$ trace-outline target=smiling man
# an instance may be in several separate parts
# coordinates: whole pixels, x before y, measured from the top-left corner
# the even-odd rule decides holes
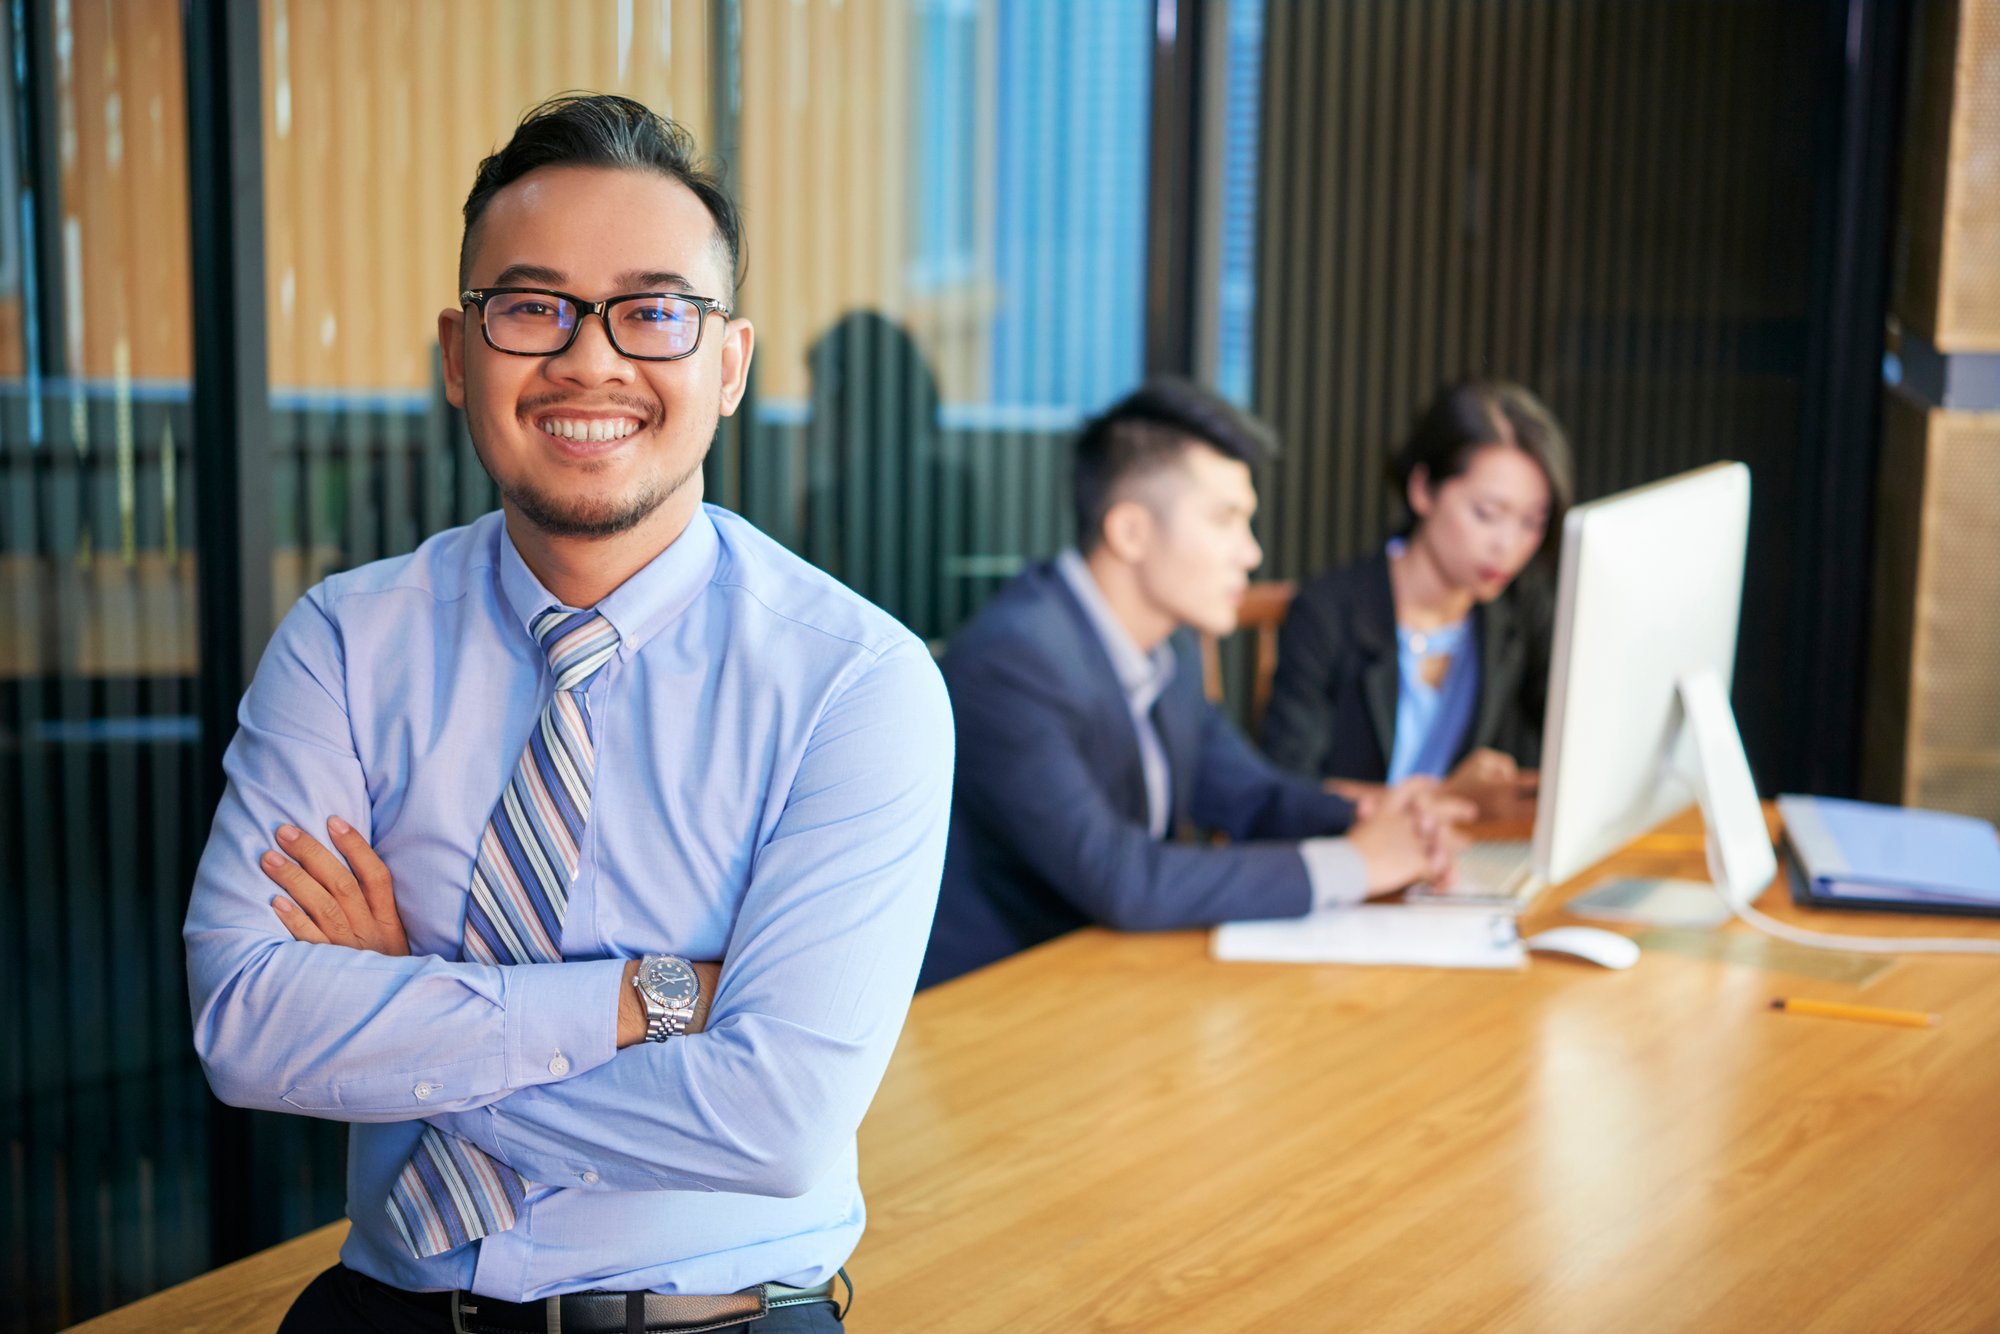
[[[1072,476],[1078,546],[1018,577],[958,634],[944,660],[962,756],[937,919],[921,982],[930,986],[1087,923],[1137,931],[1202,926],[1227,920],[1294,916],[1451,875],[1452,819],[1468,813],[1462,802],[1432,800],[1425,784],[1404,786],[1357,824],[1353,804],[1269,766],[1203,696],[1192,630],[1225,636],[1262,554],[1250,528],[1257,502],[1251,471],[1273,448],[1265,428],[1204,388],[1164,376],[1148,383],[1086,426],[1077,440]],[[1185,836],[1199,828],[1223,831],[1232,841],[1221,848]]]
[[[701,465],[720,422],[743,398],[754,333],[734,312],[740,231],[735,208],[681,130],[627,99],[591,95],[545,103],[479,171],[465,209],[458,303],[437,320],[447,389],[503,499],[501,511],[313,588],[281,625],[241,706],[224,799],[198,873],[186,929],[197,1046],[218,1096],[234,1104],[350,1121],[348,1235],[340,1263],[302,1294],[283,1330],[837,1329],[833,1279],[863,1230],[854,1139],[905,1017],[935,899],[947,817],[952,736],[946,695],[924,646],[893,620],[728,513],[703,504]]]

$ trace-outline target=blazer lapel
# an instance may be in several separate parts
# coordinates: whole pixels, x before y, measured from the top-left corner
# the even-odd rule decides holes
[[[1118,785],[1119,813],[1146,826],[1149,814],[1143,767],[1129,704],[1109,655],[1088,616],[1058,572],[1051,565],[1044,574],[1052,594],[1066,612],[1063,622],[1071,641],[1058,650],[1062,660],[1077,663],[1088,680],[1088,704],[1091,726],[1096,735],[1095,767],[1104,775],[1125,774],[1126,780]],[[1170,771],[1174,768],[1169,747]]]
[[[1373,558],[1377,577],[1368,581],[1368,595],[1352,626],[1357,647],[1366,663],[1361,674],[1362,691],[1368,716],[1382,756],[1385,774],[1393,755],[1399,681],[1399,662],[1396,648],[1394,604],[1387,555],[1379,553]]]

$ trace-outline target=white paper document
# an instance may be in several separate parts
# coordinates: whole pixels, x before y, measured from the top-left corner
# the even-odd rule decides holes
[[[1462,907],[1430,907],[1407,905],[1363,905],[1281,920],[1233,922],[1216,927],[1211,936],[1211,954],[1218,960],[1229,961],[1405,965],[1456,968],[1515,969],[1526,966],[1526,954],[1511,913],[1475,911]]]

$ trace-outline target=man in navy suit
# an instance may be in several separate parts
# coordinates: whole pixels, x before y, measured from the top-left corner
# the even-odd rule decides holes
[[[1463,806],[1417,786],[1395,791],[1359,822],[1351,802],[1270,766],[1203,696],[1198,652],[1188,629],[1227,635],[1261,550],[1250,529],[1256,502],[1251,470],[1273,450],[1268,430],[1211,393],[1186,381],[1155,378],[1085,427],[1076,445],[1073,477],[1079,546],[1016,577],[956,636],[942,664],[955,711],[959,756],[942,889],[920,986],[935,984],[1090,922],[1124,930],[1178,929],[1236,919],[1288,917],[1451,875],[1452,820]],[[1222,831],[1230,841],[1221,847],[1187,837],[1196,829]]]

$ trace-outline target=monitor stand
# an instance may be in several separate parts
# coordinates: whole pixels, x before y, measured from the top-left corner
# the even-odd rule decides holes
[[[1718,677],[1709,670],[1683,677],[1677,684],[1685,725],[1693,737],[1694,771],[1687,776],[1696,793],[1706,828],[1706,854],[1711,881],[1727,903],[1738,911],[1750,905],[1774,879],[1779,867],[1730,703]]]

